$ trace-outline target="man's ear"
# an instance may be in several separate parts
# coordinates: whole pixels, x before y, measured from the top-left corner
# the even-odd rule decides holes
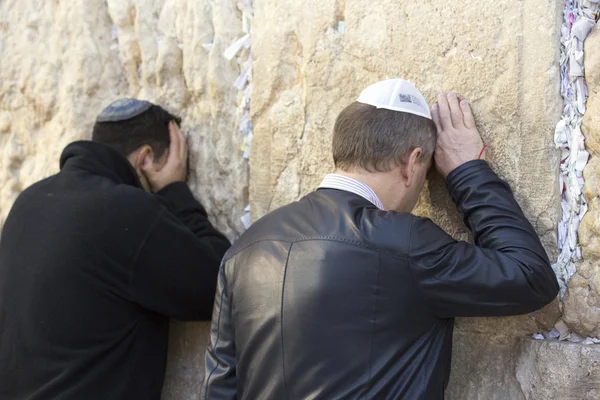
[[[405,186],[409,187],[414,184],[419,163],[420,163],[423,156],[423,152],[422,148],[418,147],[409,153],[404,166],[403,173],[405,181]]]
[[[144,167],[148,163],[152,164],[154,160],[154,153],[152,147],[149,145],[143,145],[135,151],[128,157],[130,162],[138,174],[139,176],[143,175],[143,171]]]

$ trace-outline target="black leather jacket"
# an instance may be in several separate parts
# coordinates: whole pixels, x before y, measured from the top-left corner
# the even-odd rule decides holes
[[[407,214],[381,211],[360,196],[339,190],[321,189],[294,203],[276,210],[254,224],[228,252],[222,264],[213,314],[211,341],[206,357],[206,371],[201,397],[205,399],[241,399],[256,400],[279,399],[442,399],[449,375],[454,317],[501,316],[530,313],[555,299],[559,288],[546,254],[534,230],[521,211],[508,186],[482,161],[470,161],[452,172],[447,180],[449,191],[474,235],[475,243],[457,242],[430,220]]]

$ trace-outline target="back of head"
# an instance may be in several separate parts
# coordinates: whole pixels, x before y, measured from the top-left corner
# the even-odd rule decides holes
[[[332,148],[334,161],[336,168],[349,172],[358,169],[370,172],[386,172],[403,163],[405,157],[414,149],[421,148],[423,152],[422,162],[428,160],[433,156],[436,140],[436,129],[432,120],[419,115],[382,108],[378,108],[372,105],[355,102],[345,108],[339,115],[335,124]]]
[[[93,128],[92,141],[106,144],[126,157],[142,146],[149,145],[152,149],[156,159],[160,158],[169,147],[170,143],[169,128],[169,122],[174,121],[180,124],[181,119],[171,114],[159,106],[146,102],[128,99],[121,99],[107,107],[99,116]]]

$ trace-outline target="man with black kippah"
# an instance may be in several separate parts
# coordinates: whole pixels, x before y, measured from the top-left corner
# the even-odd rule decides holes
[[[166,360],[169,318],[181,320],[208,320],[211,316],[217,275],[221,258],[230,246],[229,241],[212,226],[203,207],[194,197],[186,184],[188,151],[185,139],[179,129],[180,120],[160,107],[145,101],[122,99],[113,103],[98,116],[91,141],[80,141],[68,145],[61,156],[59,173],[28,188],[17,199],[6,221],[0,243],[0,399],[160,399]]]

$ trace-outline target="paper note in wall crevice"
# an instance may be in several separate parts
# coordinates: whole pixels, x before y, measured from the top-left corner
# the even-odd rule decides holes
[[[245,86],[252,72],[252,58],[251,55],[245,63],[240,74],[234,82],[233,86],[237,88],[238,90],[242,90]]]
[[[228,60],[232,60],[242,48],[250,48],[251,39],[250,32],[236,41],[229,47],[225,51],[223,55]]]
[[[589,34],[595,25],[595,21],[587,17],[583,17],[578,20],[572,27],[572,31],[574,35],[579,41],[583,42]]]
[[[581,151],[577,154],[577,158],[575,161],[575,165],[576,171],[580,171],[579,172],[583,171],[588,161],[589,157],[589,153],[586,151]],[[584,182],[579,181],[580,185]]]
[[[246,230],[251,226],[251,215],[250,213],[251,209],[251,205],[249,204],[245,207],[244,212],[245,212],[243,216],[241,217],[241,221],[243,225]]]
[[[251,141],[252,143],[253,136],[252,132],[249,132],[246,136],[245,141],[245,145],[243,157],[246,159],[249,159],[250,155]]]
[[[595,345],[600,344],[600,339],[596,338],[588,337],[582,343],[582,344],[587,345]]]
[[[581,220],[587,212],[586,200],[582,193],[585,183],[582,173],[590,157],[585,147],[585,138],[580,130],[588,96],[588,90],[585,80],[584,55],[584,41],[596,23],[599,0],[565,0],[564,21],[561,30],[561,54],[560,58],[561,92],[564,101],[563,116],[556,126],[554,137],[556,147],[561,150],[560,167],[560,191],[562,195],[561,205],[563,216],[558,225],[558,246],[560,253],[557,263],[552,266],[557,275],[560,287],[560,298],[564,298],[569,280],[576,273],[577,263],[581,258],[581,247],[579,243],[578,230]],[[574,342],[581,340],[573,335]]]
[[[551,339],[558,339],[560,336],[560,334],[556,328],[554,328],[548,333],[548,337]]]
[[[554,328],[559,334],[558,340],[562,341],[567,339],[569,334],[570,333],[569,328],[564,322],[561,318],[555,325]]]
[[[253,16],[253,8],[251,2],[252,1],[246,1],[244,4],[238,3],[238,8],[243,10],[242,17],[242,25],[244,33],[250,33],[251,29],[251,24]]]
[[[570,67],[569,76],[573,78],[574,77],[583,77],[584,75],[584,70],[582,64],[578,61],[575,53],[570,54]]]
[[[562,120],[557,124],[555,131],[555,142],[557,145],[558,148],[559,144],[566,143],[567,141],[567,127],[566,122],[564,119],[560,119]]]

